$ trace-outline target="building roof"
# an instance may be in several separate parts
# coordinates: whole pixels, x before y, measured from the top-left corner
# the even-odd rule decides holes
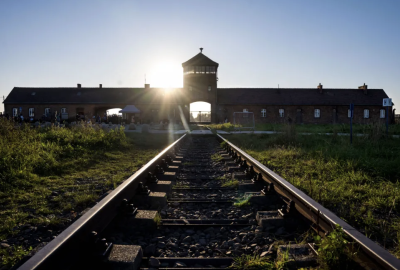
[[[118,112],[120,113],[139,113],[141,112],[136,106],[132,105],[128,105],[126,106],[124,106],[126,107]]]
[[[162,88],[152,88],[148,89],[142,88],[81,88],[74,87],[66,88],[45,88],[23,87],[14,87],[3,103],[8,104],[18,103],[19,104],[37,104],[50,103],[55,104],[59,103],[84,104],[158,104],[182,104],[182,89],[171,89],[169,92]]]
[[[66,88],[45,88],[23,87],[14,87],[11,92],[4,101],[5,104],[109,104],[120,104],[124,105],[129,104],[141,105],[154,104],[188,104],[189,100],[183,88],[176,88],[166,92],[166,89],[160,88],[78,88],[74,87]],[[319,89],[314,88],[217,88],[217,103],[223,105],[336,105],[348,105],[353,102],[356,105],[371,105],[382,106],[382,98],[388,98],[387,94],[381,89],[368,89],[366,95],[362,89],[332,89],[324,88],[321,94]]]
[[[382,106],[382,99],[388,97],[383,89],[368,89],[365,95],[363,89],[333,89],[323,88],[321,94],[319,89],[315,88],[218,88],[218,92],[217,96],[218,104],[225,105],[231,104],[233,105],[237,104],[248,105],[347,105],[353,103],[356,105],[371,105]]]
[[[187,61],[183,63],[182,62],[182,67],[189,66],[219,66],[219,64],[215,62],[206,56],[201,52],[199,53]]]

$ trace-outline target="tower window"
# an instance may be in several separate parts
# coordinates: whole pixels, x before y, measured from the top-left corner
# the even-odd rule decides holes
[[[201,66],[201,73],[204,74],[205,72],[205,66]]]
[[[211,91],[212,87],[211,89],[211,86],[208,86],[208,91]]]
[[[266,109],[262,109],[261,112],[261,117],[266,117]]]
[[[210,73],[210,67],[208,66],[206,66],[206,74]]]
[[[210,66],[210,72],[211,74],[215,74],[216,73],[215,70],[215,66]]]
[[[186,74],[190,74],[194,73],[194,66],[186,66],[184,70],[185,75]]]

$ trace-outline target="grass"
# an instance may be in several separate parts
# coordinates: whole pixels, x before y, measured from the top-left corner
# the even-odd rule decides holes
[[[238,199],[237,202],[234,203],[234,206],[238,207],[242,207],[249,206],[250,204],[250,202],[251,196],[245,196],[243,197]]]
[[[350,133],[350,122],[345,124],[293,124],[298,132],[303,133]],[[386,132],[386,127],[384,123],[373,123],[369,124],[353,124],[353,134],[357,133],[370,134],[378,131],[384,133]],[[256,124],[256,130],[263,131],[284,131],[287,125],[283,124]],[[389,125],[389,134],[400,134],[400,125]]]
[[[94,205],[101,195],[114,188],[136,171],[175,139],[166,134],[139,134],[129,133],[126,137],[123,130],[111,131],[107,133],[102,130],[83,125],[71,129],[63,128],[34,129],[24,126],[16,128],[8,122],[0,120],[0,241],[13,238],[16,242],[6,249],[0,249],[1,266],[12,266],[24,254],[41,242],[49,242],[51,238],[42,236],[40,241],[28,243],[18,240],[27,228],[32,228],[43,233],[50,229],[58,233],[71,223],[74,219],[78,218],[83,210]]]
[[[217,180],[221,181],[221,187],[236,188],[238,188],[240,182],[236,179],[232,179],[224,175],[225,176],[216,177],[215,180]]]
[[[221,186],[221,187],[234,188],[238,188],[239,186],[239,181],[235,179],[232,179],[228,180],[222,183]]]
[[[215,162],[219,162],[223,160],[223,158],[220,154],[216,153],[216,154],[211,155],[211,160],[213,160]]]
[[[277,269],[274,267],[274,263],[270,262],[269,259],[265,258],[266,257],[261,257],[258,255],[242,255],[242,256],[234,258],[234,262],[232,266],[232,267],[236,269],[253,270],[260,270]]]
[[[292,124],[299,133],[350,133],[350,122],[345,124]],[[384,134],[386,133],[386,127],[384,123],[359,124],[353,124],[353,134],[359,133],[366,134],[373,134],[378,132]],[[284,124],[272,123],[259,123],[255,125],[255,131],[270,131],[285,132],[288,125]],[[235,129],[240,127],[240,125],[234,125],[230,123],[226,123],[222,124],[212,124],[207,126],[213,130],[234,131]],[[389,125],[389,134],[394,135],[400,135],[400,124],[395,124],[393,125]]]
[[[400,160],[400,139],[373,137],[354,137],[351,145],[348,137],[311,135],[307,136],[297,136],[293,130],[291,134],[287,133],[279,135],[230,135],[229,140],[300,189],[345,220],[360,231],[386,248],[400,259],[400,203],[400,172],[399,168]]]
[[[236,129],[234,128],[238,128],[241,126],[239,125],[235,125],[229,122],[228,123],[218,124],[211,124],[206,126],[213,130],[217,130],[232,131]]]

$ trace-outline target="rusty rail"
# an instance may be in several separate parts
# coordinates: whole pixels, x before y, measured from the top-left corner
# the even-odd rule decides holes
[[[327,232],[332,231],[336,224],[338,224],[342,227],[344,231],[353,241],[357,243],[363,253],[361,256],[363,261],[369,269],[376,269],[377,266],[381,269],[400,269],[400,260],[395,257],[386,250],[361,233],[327,209],[311,198],[303,192],[275,173],[245,152],[218,134],[217,135],[220,141],[224,141],[237,155],[246,160],[249,165],[252,165],[257,173],[261,173],[266,181],[274,184],[275,190],[289,200],[294,201],[296,209],[306,218],[322,229]]]
[[[72,224],[53,240],[17,269],[19,270],[42,269],[66,269],[83,254],[85,249],[90,248],[91,240],[91,231],[101,232],[112,220],[117,214],[123,200],[125,199],[129,200],[133,198],[137,187],[140,182],[145,182],[146,177],[148,172],[153,172],[157,163],[166,156],[170,150],[181,143],[187,135],[185,134],[170,145],[125,181],[108,195]]]

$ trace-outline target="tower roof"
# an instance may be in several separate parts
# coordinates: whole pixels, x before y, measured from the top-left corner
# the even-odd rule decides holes
[[[199,53],[187,61],[183,63],[182,62],[182,67],[189,66],[217,66],[218,68],[219,64],[215,62],[206,56],[201,52]]]

